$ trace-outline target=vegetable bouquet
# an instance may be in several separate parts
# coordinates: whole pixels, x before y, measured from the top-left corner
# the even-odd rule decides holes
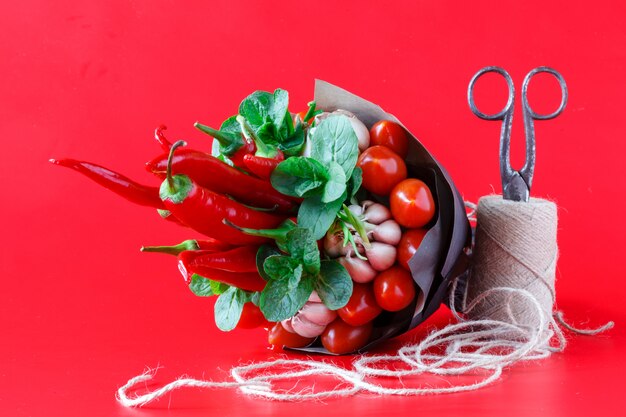
[[[214,313],[216,325],[223,331],[246,328],[268,327],[270,345],[335,354],[344,354],[366,349],[377,342],[401,334],[420,323],[437,309],[447,293],[450,280],[466,272],[465,252],[470,234],[462,200],[444,169],[399,121],[375,105],[327,83],[317,81],[315,99],[300,113],[290,113],[287,91],[256,91],[242,101],[236,114],[226,119],[218,129],[196,122],[195,127],[213,138],[212,152],[191,149],[182,141],[171,143],[164,135],[165,126],[157,128],[154,136],[164,152],[147,163],[145,168],[162,181],[160,187],[145,186],[93,163],[68,159],[50,161],[74,169],[132,202],[157,209],[161,217],[206,236],[170,246],[145,246],[141,250],[176,255],[180,272],[193,294],[203,297],[215,296]]]

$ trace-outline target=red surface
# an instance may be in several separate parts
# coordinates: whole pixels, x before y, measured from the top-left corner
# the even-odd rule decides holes
[[[169,1],[122,2],[42,1],[3,2],[0,11],[0,127],[3,161],[0,165],[2,225],[0,327],[0,414],[8,416],[267,415],[508,415],[614,415],[623,413],[625,360],[623,249],[625,244],[623,166],[626,132],[623,109],[626,98],[626,10],[621,2],[510,2],[467,2],[435,1],[322,3],[262,2],[237,3],[232,0],[188,3]],[[497,156],[499,125],[477,119],[468,109],[465,94],[468,80],[482,65],[498,64],[509,70],[519,89],[525,72],[538,65],[551,65],[563,73],[570,89],[570,101],[562,117],[537,125],[537,165],[533,195],[553,198],[560,204],[558,303],[573,322],[595,325],[614,318],[616,329],[600,337],[571,337],[566,352],[539,363],[514,366],[494,386],[472,393],[420,398],[385,398],[363,395],[324,403],[284,404],[248,399],[234,391],[180,391],[142,410],[125,410],[114,401],[115,389],[147,366],[164,365],[157,379],[160,383],[182,374],[223,380],[234,363],[277,357],[265,347],[263,331],[220,333],[212,323],[212,302],[193,297],[183,284],[172,258],[137,251],[142,244],[175,243],[188,234],[161,220],[152,211],[126,203],[73,172],[49,165],[47,158],[68,156],[96,161],[146,182],[150,180],[141,165],[160,151],[151,138],[153,127],[166,122],[170,138],[185,138],[198,147],[208,143],[191,125],[198,119],[213,126],[234,112],[239,100],[254,89],[288,88],[296,111],[303,108],[312,95],[313,78],[326,79],[378,103],[398,116],[446,166],[467,200],[500,189]],[[559,102],[556,84],[539,79],[529,98],[537,110],[548,110]],[[505,98],[504,83],[491,79],[479,84],[478,103],[493,111]],[[515,162],[521,162],[522,120],[518,111],[514,124]],[[428,327],[448,320],[444,311],[408,338],[419,338]]]

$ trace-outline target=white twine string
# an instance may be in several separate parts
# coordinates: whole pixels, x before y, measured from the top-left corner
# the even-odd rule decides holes
[[[517,258],[516,263],[525,266],[550,294],[546,299],[523,288],[508,286],[484,287],[466,306],[467,296],[462,300],[463,316],[458,311],[455,305],[456,279],[452,284],[449,303],[453,315],[458,322],[432,332],[419,342],[401,347],[396,354],[360,356],[352,363],[351,369],[346,369],[329,362],[318,360],[281,359],[238,366],[231,369],[232,382],[223,382],[181,378],[151,392],[130,396],[138,384],[152,379],[156,372],[150,371],[131,379],[117,390],[117,399],[123,406],[142,406],[174,390],[184,387],[219,389],[237,388],[246,395],[280,401],[322,400],[328,398],[349,396],[361,392],[382,395],[419,395],[452,393],[475,390],[491,384],[500,378],[505,367],[521,361],[541,360],[564,349],[567,342],[561,327],[578,334],[594,335],[612,328],[614,324],[610,322],[596,329],[579,329],[566,323],[561,312],[551,310],[554,301],[553,280],[549,282]],[[499,314],[469,321],[465,316],[476,316],[489,302],[497,304]],[[328,389],[315,389],[315,382],[325,375],[337,381],[336,385]],[[393,380],[399,387],[383,386],[375,380],[380,378]],[[443,377],[442,386],[432,386],[432,376]],[[293,381],[292,387],[282,388],[277,385],[281,381]],[[472,218],[476,215],[476,205],[466,204],[472,211],[467,215]],[[551,265],[551,255],[556,263],[556,252],[543,257]],[[513,311],[524,311],[524,317],[516,317]],[[302,382],[311,382],[310,387],[298,388]],[[493,277],[495,282],[507,282],[507,280]],[[467,376],[473,377],[473,381],[465,382]],[[507,249],[506,253],[513,256],[513,251]]]
[[[475,223],[477,220],[476,214],[478,205],[474,203],[469,201],[464,201],[464,204],[467,212],[466,214],[469,221]]]
[[[231,369],[232,382],[221,382],[184,378],[172,382],[156,390],[140,395],[129,396],[139,383],[151,380],[156,372],[150,371],[130,379],[128,383],[118,389],[117,400],[126,407],[142,406],[174,390],[184,387],[240,389],[246,395],[281,401],[297,401],[350,396],[362,391],[382,395],[418,395],[452,393],[475,390],[491,384],[500,378],[504,368],[517,362],[543,359],[565,348],[566,340],[557,322],[564,323],[561,312],[556,312],[554,316],[547,315],[534,295],[522,289],[500,287],[486,291],[467,306],[466,314],[485,299],[496,294],[509,294],[509,302],[527,302],[540,319],[536,328],[495,320],[466,320],[458,314],[454,306],[453,290],[450,299],[451,310],[459,322],[435,331],[418,343],[404,346],[394,355],[360,356],[352,365],[352,369],[346,369],[328,362],[316,360],[281,359],[238,366]],[[447,386],[435,387],[417,382],[416,386],[407,387],[405,378],[427,375],[452,376],[473,375],[479,377],[478,381],[460,384],[448,382]],[[313,387],[297,390],[295,386],[306,378],[328,376],[338,379],[339,384],[329,389],[313,391]],[[594,335],[612,328],[612,321],[596,329],[577,329],[567,323],[562,326],[576,333]],[[387,387],[370,380],[380,377],[402,379],[402,388]],[[291,388],[279,388],[272,383],[283,380],[297,381]],[[398,363],[404,364],[409,369],[398,369]],[[557,346],[550,346],[553,338],[557,340]]]

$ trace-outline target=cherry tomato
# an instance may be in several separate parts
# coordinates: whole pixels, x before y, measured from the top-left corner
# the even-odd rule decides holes
[[[382,195],[388,195],[396,185],[407,177],[407,170],[406,165],[403,159],[387,147],[381,146],[372,146],[364,151],[359,157],[357,164],[363,171],[363,179],[362,184],[367,190],[375,194]]]
[[[402,126],[392,121],[383,120],[374,124],[370,130],[370,137],[371,145],[379,145],[384,146],[392,150],[402,158],[405,159],[408,153],[409,139],[406,132]]]
[[[313,342],[314,338],[309,338],[303,337],[295,333],[291,333],[284,329],[280,322],[275,324],[269,332],[268,337],[268,341],[270,345],[283,347],[284,346],[294,348],[303,347],[308,345]]]
[[[257,306],[250,302],[244,304],[242,313],[239,321],[236,328],[241,329],[251,329],[261,327],[268,323],[263,314]]]
[[[427,224],[433,218],[435,211],[435,203],[431,191],[425,183],[417,179],[411,178],[398,183],[394,188],[390,196],[390,209],[395,220],[401,225],[408,228],[419,228]]]
[[[322,344],[329,352],[337,354],[344,354],[352,352],[361,348],[367,343],[372,332],[372,322],[359,326],[351,326],[338,318],[327,326],[321,337]]]
[[[399,311],[410,305],[416,295],[415,284],[410,273],[399,266],[394,266],[379,274],[374,281],[373,286],[375,298],[379,306],[388,311]]]
[[[338,314],[343,321],[353,326],[359,326],[367,323],[371,321],[381,313],[382,309],[376,302],[376,299],[371,284],[367,284],[353,283],[353,292],[347,304],[341,309],[337,310]]]
[[[400,265],[410,272],[410,268],[408,262],[418,249],[427,231],[426,229],[410,229],[403,234],[398,245],[398,253],[397,258]]]

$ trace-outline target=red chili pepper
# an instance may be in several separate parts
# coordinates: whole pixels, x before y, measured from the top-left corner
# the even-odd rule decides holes
[[[196,256],[193,251],[183,251],[179,256],[179,268],[186,282],[190,282],[192,274],[197,274],[205,278],[224,283],[248,291],[262,291],[266,283],[260,275],[256,272],[233,272],[207,267],[195,261]]]
[[[186,240],[176,245],[168,246],[142,246],[141,251],[144,252],[151,252],[171,254],[176,256],[185,251],[202,251],[208,253],[229,251],[234,247],[231,245],[214,239],[208,238],[203,240],[194,239]]]
[[[160,217],[165,220],[169,221],[176,224],[180,226],[186,227],[186,225],[182,223],[179,219],[172,215],[170,211],[163,209],[157,209],[157,211]]]
[[[145,206],[161,209],[166,208],[159,197],[159,189],[156,187],[147,186],[137,183],[130,179],[120,174],[98,165],[89,162],[70,159],[50,159],[49,161],[54,164],[70,168],[86,176],[102,186],[134,203]]]
[[[244,145],[238,150],[233,154],[229,156],[229,157],[235,166],[245,169],[246,166],[244,161],[245,161],[246,156],[250,155],[255,153],[256,147],[254,143],[246,141]]]
[[[262,179],[269,179],[272,173],[279,163],[284,160],[284,156],[283,152],[279,150],[275,158],[268,158],[259,156],[251,155],[244,155],[243,162],[248,171]]]
[[[256,245],[251,245],[232,248],[232,249],[218,252],[210,250],[189,250],[184,252],[185,264],[191,266],[197,266],[206,268],[217,269],[230,272],[258,272],[256,262],[256,257],[259,247]]]
[[[270,183],[246,174],[232,167],[207,153],[189,149],[181,149],[176,152],[172,159],[172,171],[185,174],[200,186],[217,193],[229,195],[245,204],[262,208],[275,208],[279,212],[294,212],[297,208],[297,204],[293,198],[281,194],[272,187]],[[146,169],[163,180],[166,176],[168,161],[168,155],[164,154],[146,163]]]
[[[161,147],[165,152],[169,152],[170,149],[172,145],[163,134],[163,130],[165,130],[168,128],[164,125],[160,125],[160,126],[156,128],[154,133],[155,139],[159,144]]]
[[[161,186],[160,195],[166,208],[177,218],[182,222],[197,231],[218,240],[237,245],[260,243],[266,241],[266,239],[245,234],[224,224],[225,219],[243,227],[258,229],[268,229],[275,228],[283,221],[285,217],[263,212],[257,211],[201,186],[191,180],[189,176],[181,174],[171,176],[172,163],[175,149],[180,146],[186,144],[182,140],[172,146],[165,179]]]

